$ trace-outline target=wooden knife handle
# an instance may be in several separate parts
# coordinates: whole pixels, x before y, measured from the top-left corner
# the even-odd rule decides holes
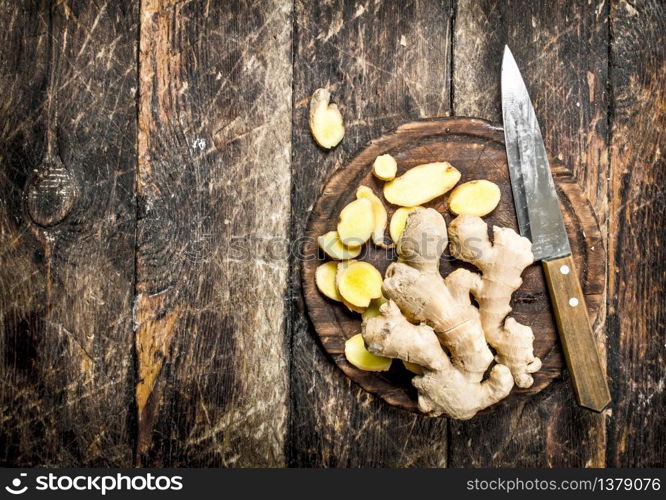
[[[599,412],[603,410],[611,400],[605,373],[600,361],[593,332],[590,325],[585,300],[579,282],[572,255],[547,261],[542,261],[555,314],[558,328],[568,368],[572,378],[577,399],[580,406]]]

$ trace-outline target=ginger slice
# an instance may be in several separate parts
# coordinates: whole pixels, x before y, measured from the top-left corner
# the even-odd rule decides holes
[[[397,161],[389,154],[384,154],[377,157],[373,164],[373,175],[377,178],[384,181],[390,181],[395,178],[397,171]]]
[[[458,215],[467,214],[482,217],[489,214],[496,208],[499,203],[501,195],[499,187],[493,182],[486,180],[473,180],[457,186],[451,193],[449,199],[449,209],[453,214]]]
[[[405,207],[410,207],[424,204],[444,194],[454,187],[461,177],[460,172],[447,162],[435,162],[414,167],[398,177],[384,185],[384,197],[389,203]]]
[[[362,336],[360,333],[348,339],[345,343],[345,356],[348,362],[360,369],[366,371],[387,371],[390,367],[392,363],[392,359],[376,355],[367,350]]]
[[[372,235],[375,229],[375,217],[371,201],[365,198],[361,198],[353,201],[344,207],[339,216],[339,221],[337,227],[337,232],[342,243],[346,246],[351,246],[355,247],[363,245]]]
[[[362,314],[362,320],[365,321],[373,317],[379,316],[380,312],[379,310],[382,305],[387,302],[386,298],[382,296],[378,298],[372,300],[369,306]]]
[[[315,282],[317,287],[322,294],[331,299],[337,301],[342,302],[343,300],[337,289],[336,278],[338,263],[336,262],[327,262],[317,267],[315,274]]]
[[[417,375],[421,375],[425,374],[423,369],[420,365],[406,361],[402,360],[402,362],[405,368],[412,373],[416,374]]]
[[[365,308],[369,306],[371,300],[381,297],[382,291],[382,277],[380,272],[371,264],[362,261],[350,260],[339,264],[336,278],[336,282],[339,293],[347,303],[356,308]]]
[[[330,104],[330,99],[331,95],[328,90],[321,88],[315,91],[311,97],[310,106],[309,122],[312,135],[316,142],[323,148],[330,149],[340,143],[344,136],[345,130],[343,122],[343,118],[338,108],[335,104]]]
[[[342,260],[353,259],[359,256],[362,250],[360,246],[354,247],[344,245],[340,239],[337,231],[331,231],[318,238],[318,246],[330,257],[337,260]]]
[[[420,207],[401,207],[396,210],[393,215],[390,222],[389,231],[391,238],[395,244],[397,244],[404,229],[406,224],[407,219],[410,213],[414,211],[422,209],[424,207]]]
[[[384,234],[387,224],[388,217],[386,209],[381,201],[368,186],[360,186],[357,191],[357,199],[366,199],[371,202],[374,219],[374,228],[371,236],[374,244],[383,248],[389,248],[391,247],[384,242]]]

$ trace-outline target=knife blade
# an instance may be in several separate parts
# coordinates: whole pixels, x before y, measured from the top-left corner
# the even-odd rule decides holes
[[[507,157],[512,190],[520,234],[531,240],[534,257],[542,263],[565,356],[579,405],[595,411],[602,411],[611,400],[604,370],[599,357],[594,336],[589,321],[583,293],[578,278],[555,186],[549,165],[546,151],[536,114],[521,74],[509,47],[505,46],[502,64],[501,79],[502,109]]]

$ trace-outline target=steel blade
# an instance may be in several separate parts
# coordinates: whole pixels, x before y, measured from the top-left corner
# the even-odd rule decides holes
[[[502,106],[506,147],[510,176],[520,233],[532,241],[532,250],[536,260],[551,259],[571,254],[569,242],[563,220],[558,197],[552,177],[542,136],[534,109],[521,75],[511,51],[505,45],[501,77]]]

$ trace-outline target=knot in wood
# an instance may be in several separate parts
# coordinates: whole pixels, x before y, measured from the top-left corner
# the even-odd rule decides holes
[[[64,220],[73,207],[77,193],[76,182],[69,170],[58,158],[48,158],[43,161],[35,175],[31,178],[26,187],[26,196],[27,210],[30,217],[36,224],[45,227],[53,226]]]

